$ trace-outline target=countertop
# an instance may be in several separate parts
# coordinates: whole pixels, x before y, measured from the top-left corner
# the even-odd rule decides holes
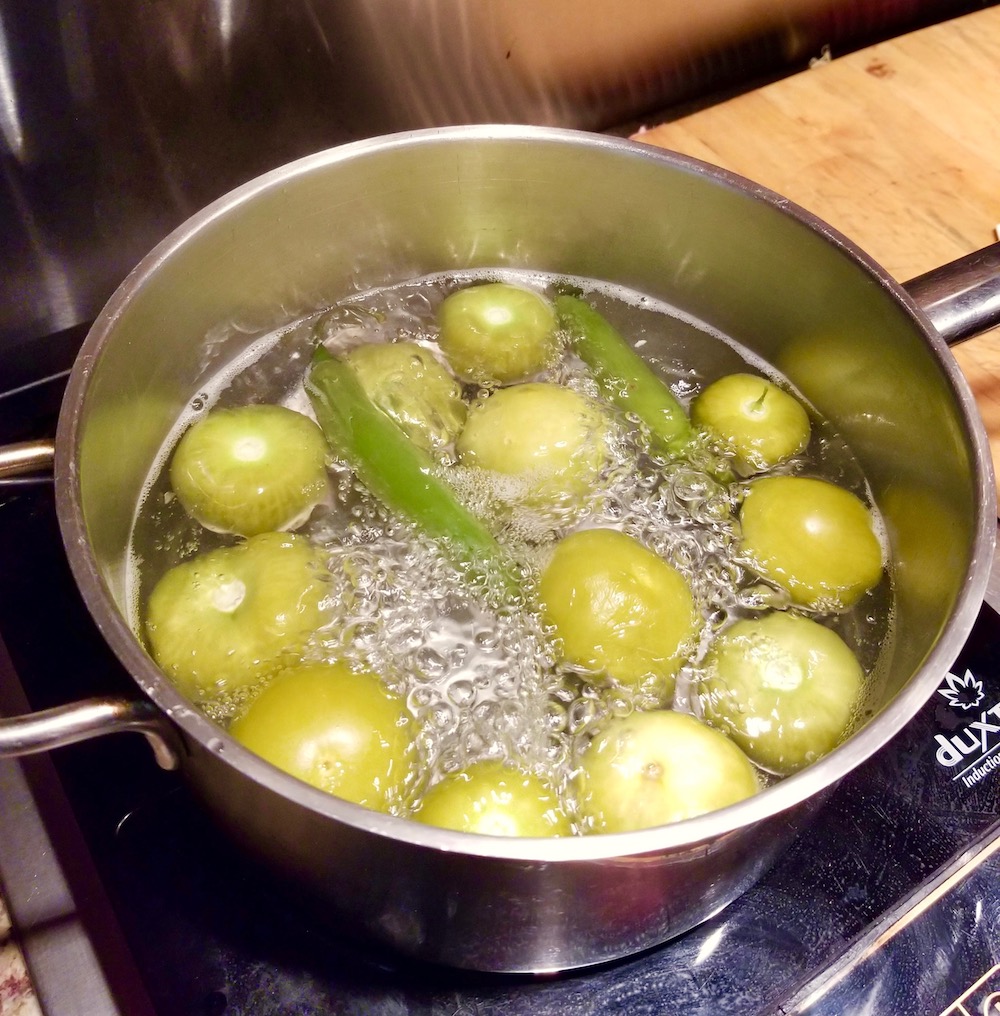
[[[12,936],[9,919],[2,899],[0,899],[0,1016],[40,1016],[41,1011],[36,1000],[24,962],[15,940]]]
[[[811,69],[674,121],[639,131],[634,138],[724,167],[782,194],[829,223],[867,252],[901,283],[995,241],[1000,215],[1000,7],[993,7],[840,57],[815,60]],[[1000,466],[1000,328],[952,348],[974,394],[989,435],[995,464]]]
[[[995,102],[1000,93],[1000,7],[994,7],[843,56],[822,57],[808,70],[669,123],[651,126],[635,135],[638,140],[682,152],[737,172],[786,196],[828,222],[859,245],[902,282],[994,241],[1000,217],[1000,121]],[[990,434],[996,460],[1000,463],[1000,328],[956,347],[955,355],[969,381]],[[0,1016],[36,1016],[40,1011],[0,900]]]

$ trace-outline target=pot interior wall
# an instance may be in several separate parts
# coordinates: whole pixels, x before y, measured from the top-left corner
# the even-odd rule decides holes
[[[935,643],[967,578],[975,540],[978,494],[973,451],[953,372],[885,282],[830,236],[767,195],[689,161],[620,142],[557,132],[532,137],[499,129],[459,133],[435,132],[362,143],[301,161],[238,190],[178,230],[131,275],[99,319],[83,352],[76,389],[83,399],[65,410],[77,429],[82,512],[100,572],[118,606],[124,609],[123,563],[132,515],[151,463],[179,412],[209,377],[261,335],[359,290],[436,271],[487,266],[525,267],[617,282],[661,298],[730,334],[780,368],[845,436],[861,460],[886,519],[897,576],[896,648],[886,698],[912,676]]]

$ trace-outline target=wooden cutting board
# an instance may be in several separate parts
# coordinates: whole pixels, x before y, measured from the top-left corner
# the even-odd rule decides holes
[[[1000,218],[1000,7],[993,7],[844,56],[815,62],[811,69],[677,120],[640,131],[634,139],[694,156],[738,173],[783,194],[834,226],[868,252],[896,279],[905,281],[994,241]],[[954,353],[970,383],[990,436],[994,460],[1000,474],[1000,328],[955,347]]]

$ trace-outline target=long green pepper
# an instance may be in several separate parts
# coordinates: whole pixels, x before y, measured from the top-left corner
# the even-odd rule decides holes
[[[692,435],[691,424],[684,409],[665,383],[634,350],[606,319],[584,301],[571,295],[559,295],[554,301],[559,327],[567,333],[572,349],[586,363],[604,395],[625,412],[639,418],[648,430],[651,438],[660,443],[672,454],[677,454],[687,445]]]
[[[512,563],[489,529],[459,501],[454,491],[436,475],[434,459],[411,441],[401,428],[369,399],[352,368],[320,346],[316,349],[305,386],[319,425],[334,452],[351,467],[359,479],[386,507],[410,520],[429,536],[440,539],[460,564],[500,576],[509,590],[517,590]]]

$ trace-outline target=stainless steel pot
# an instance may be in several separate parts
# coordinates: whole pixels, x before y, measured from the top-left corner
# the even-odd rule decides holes
[[[969,391],[928,312],[951,338],[970,333],[998,319],[996,252],[981,256],[979,271],[989,290],[959,299],[955,268],[902,287],[830,227],[757,185],[693,160],[617,139],[548,128],[467,127],[402,134],[332,149],[267,174],[217,201],[169,236],[127,278],[93,326],[71,375],[55,445],[57,509],[72,570],[95,621],[142,692],[135,700],[74,706],[60,715],[62,741],[114,727],[137,726],[154,735],[165,765],[179,759],[187,779],[236,841],[386,942],[421,958],[488,971],[542,971],[596,964],[655,945],[701,922],[743,892],[772,864],[841,778],[886,743],[928,699],[962,646],[983,600],[996,532],[996,502],[988,444]],[[249,753],[187,703],[154,665],[127,622],[124,562],[133,514],[152,461],[181,410],[211,375],[264,334],[357,290],[437,271],[477,266],[520,266],[623,283],[677,306],[742,341],[785,372],[854,446],[886,521],[896,587],[895,637],[883,696],[872,719],[827,758],[748,801],[684,823],[626,834],[542,841],[458,834],[376,814],[301,784]],[[0,750],[13,753],[52,745],[51,718],[5,721]],[[84,707],[108,716],[92,723]]]

